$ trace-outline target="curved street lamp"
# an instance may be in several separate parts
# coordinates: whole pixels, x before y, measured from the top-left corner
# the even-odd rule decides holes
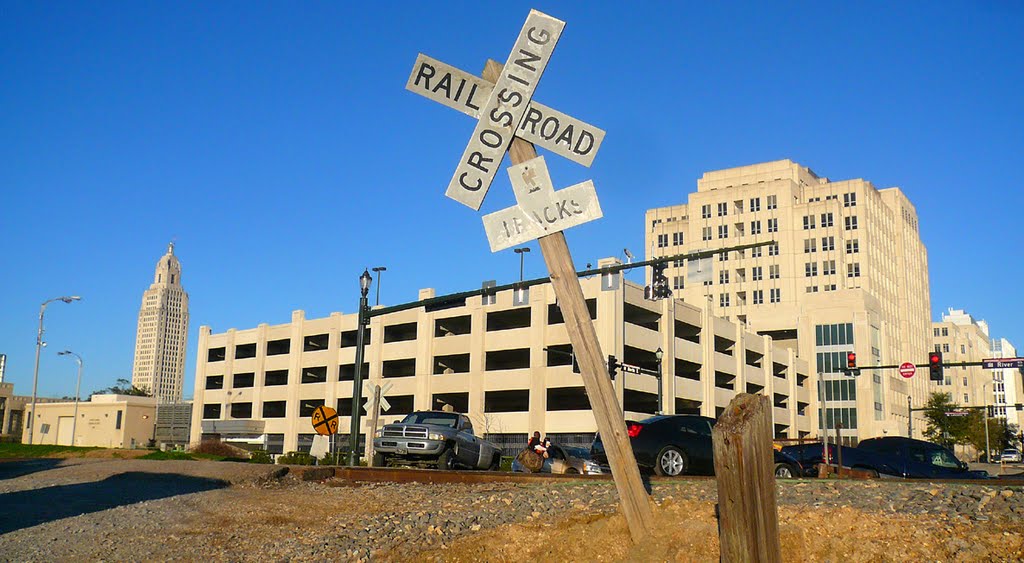
[[[59,301],[66,303],[70,303],[82,299],[78,296],[63,296],[45,301],[41,304],[39,316],[39,323],[37,335],[35,362],[33,381],[33,389],[31,407],[31,417],[29,420],[28,444],[33,445],[33,435],[37,417],[36,412],[38,375],[41,349],[44,344],[43,340],[44,326],[43,321],[46,307],[52,302]]]
[[[372,268],[373,272],[377,273],[378,279],[378,284],[376,288],[375,305],[379,305],[379,297],[382,275],[380,272],[386,271],[388,269],[384,266],[381,266]]]
[[[520,255],[520,282],[524,281],[523,280],[524,264],[525,253],[528,253],[532,250],[528,247],[522,247],[518,248],[513,249],[515,253]]]
[[[83,367],[83,361],[80,355],[69,350],[65,350],[57,353],[59,355],[73,355],[78,365],[78,370],[75,395],[75,403],[72,430],[72,440],[71,445],[74,446],[76,439],[76,426],[77,424],[80,387]]]

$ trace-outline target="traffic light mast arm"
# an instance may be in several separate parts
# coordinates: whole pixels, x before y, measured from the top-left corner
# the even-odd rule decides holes
[[[442,304],[485,294],[490,295],[503,291],[523,288],[550,283],[550,277],[544,277],[514,283],[462,292],[386,307],[381,307],[366,311],[364,315],[367,319],[392,313],[421,307]],[[575,272],[578,278],[606,273],[614,273],[655,264],[678,260],[691,260],[710,257],[723,252],[738,251],[773,244],[777,241],[769,241],[698,251],[667,256],[641,262],[600,267]]]
[[[941,365],[945,368],[958,367],[964,367],[983,366],[984,362],[979,361],[971,362],[949,362],[943,361]],[[861,370],[896,369],[900,368],[900,364],[895,364],[891,365],[863,366],[858,366],[857,369]],[[930,363],[924,363],[920,364],[912,364],[918,368],[926,368],[930,367]]]

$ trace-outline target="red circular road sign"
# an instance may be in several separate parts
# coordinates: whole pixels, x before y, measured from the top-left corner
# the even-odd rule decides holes
[[[899,374],[905,378],[910,378],[914,375],[916,371],[916,367],[912,363],[908,362],[903,362],[899,367]]]

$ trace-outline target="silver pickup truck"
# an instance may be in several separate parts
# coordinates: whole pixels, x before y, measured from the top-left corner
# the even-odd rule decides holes
[[[392,461],[408,464],[431,466],[441,469],[455,469],[459,467],[498,470],[502,453],[496,446],[474,435],[472,424],[467,416],[454,412],[432,411],[420,411],[408,415],[399,423],[385,425],[375,436],[373,463],[374,467],[385,467]]]

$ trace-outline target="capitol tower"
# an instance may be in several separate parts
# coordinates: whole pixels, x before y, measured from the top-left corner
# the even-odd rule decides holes
[[[144,293],[139,315],[132,378],[132,384],[141,389],[149,391],[162,402],[179,402],[182,397],[188,324],[188,296],[181,284],[181,265],[174,253],[174,242],[168,245],[167,253],[158,260],[152,284]]]

